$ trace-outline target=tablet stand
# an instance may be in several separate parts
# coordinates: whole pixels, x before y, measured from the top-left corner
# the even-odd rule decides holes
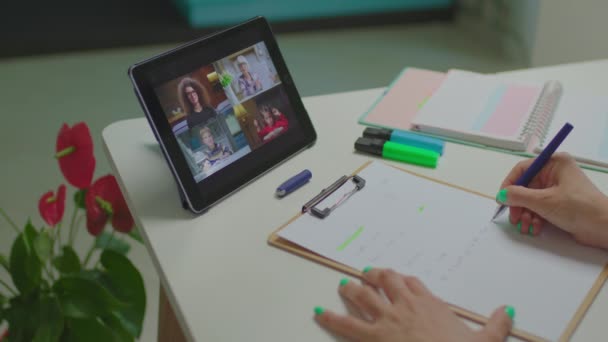
[[[180,198],[180,199],[183,209],[188,210],[190,210],[189,209],[185,194],[183,192],[180,186],[178,184],[177,189],[178,187],[178,191]]]

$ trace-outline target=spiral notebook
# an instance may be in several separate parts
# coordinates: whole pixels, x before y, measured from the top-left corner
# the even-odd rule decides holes
[[[565,122],[571,122],[575,128],[560,150],[568,152],[580,161],[608,168],[608,97],[601,97],[564,91],[562,84],[557,81],[548,81],[542,85],[521,83],[504,82],[499,77],[458,70],[450,70],[441,85],[415,115],[411,123],[412,130],[483,145],[489,147],[530,154],[537,154],[542,151],[545,141],[550,139]]]

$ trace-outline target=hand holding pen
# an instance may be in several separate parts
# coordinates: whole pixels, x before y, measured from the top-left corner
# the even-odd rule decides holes
[[[517,179],[514,185],[527,187],[534,178],[541,170],[550,159],[553,154],[569,134],[573,128],[572,124],[566,123],[551,141],[537,157],[533,161],[525,171]],[[500,204],[491,220],[495,220],[506,208],[506,204]],[[506,190],[502,189],[499,192],[496,198],[498,202],[503,203],[506,199]]]
[[[509,206],[509,220],[523,234],[537,235],[541,233],[543,226],[550,223],[559,228],[572,234],[577,241],[583,244],[597,247],[608,248],[608,199],[591,181],[580,168],[574,159],[566,153],[556,153],[548,161],[529,184],[529,188],[516,185],[517,181],[526,171],[530,169],[535,159],[524,160],[515,165],[501,184],[497,197],[497,201]]]

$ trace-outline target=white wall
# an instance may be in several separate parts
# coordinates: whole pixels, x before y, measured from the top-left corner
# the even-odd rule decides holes
[[[531,66],[538,66],[596,59],[608,58],[608,21],[606,17],[608,13],[608,1],[602,0],[539,0],[539,8],[534,43],[530,55]]]
[[[535,45],[537,26],[537,22],[539,11],[539,0],[506,0],[503,20],[506,33],[503,38],[503,47],[506,54],[510,57],[528,64],[531,64],[531,54]]]
[[[531,52],[534,46],[539,4],[539,0],[458,0],[459,10],[457,17],[458,23],[469,30],[470,34],[489,49],[494,49],[508,59],[517,63],[528,65],[531,59]]]
[[[532,67],[598,59],[608,58],[608,7],[608,1],[603,0],[459,0],[461,22],[472,29],[472,34],[479,35],[483,33],[484,43],[489,48],[500,48],[505,57]]]

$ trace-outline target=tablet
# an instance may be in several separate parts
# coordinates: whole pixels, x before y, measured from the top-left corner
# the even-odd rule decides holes
[[[268,22],[263,17],[257,17],[242,24],[194,41],[130,67],[129,73],[137,97],[176,181],[185,207],[196,213],[201,213],[212,205],[283,161],[316,142],[316,133],[282,57]]]

